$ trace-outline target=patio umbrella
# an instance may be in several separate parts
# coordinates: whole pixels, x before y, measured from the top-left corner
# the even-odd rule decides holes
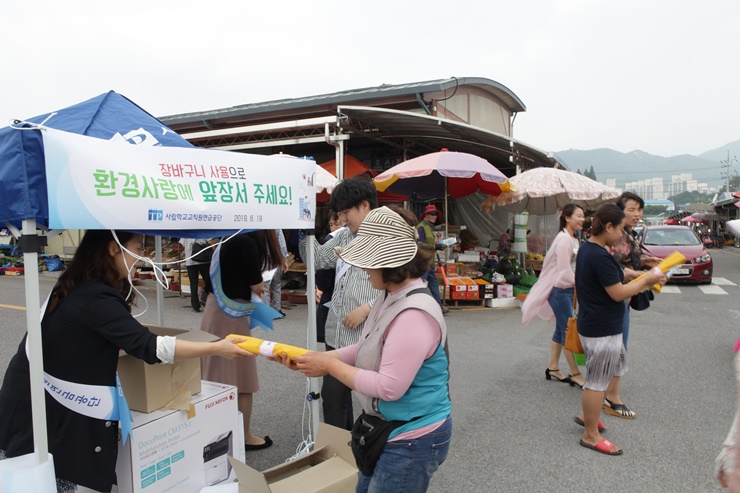
[[[321,167],[317,165],[316,170],[315,180],[314,184],[317,194],[325,191],[330,194],[336,186],[339,181],[336,177]]]
[[[692,215],[693,216],[688,216],[681,219],[680,218],[680,222],[687,223],[699,223],[708,224],[708,221],[706,220],[695,217]]]
[[[673,218],[668,218],[670,219],[666,219],[663,223],[665,225],[677,225],[679,224],[678,220],[677,220]]]
[[[497,195],[509,189],[508,178],[496,168],[484,159],[469,153],[453,152],[442,148],[442,151],[428,154],[402,162],[375,177],[376,189],[382,192],[386,190],[405,195],[415,194],[420,197],[429,199],[444,197],[458,198],[473,194],[478,190],[490,195]]]
[[[490,197],[483,202],[482,209],[489,212],[498,207],[508,211],[517,213],[526,211],[534,215],[545,215],[555,213],[570,202],[589,210],[594,210],[605,203],[614,202],[620,195],[619,190],[609,187],[577,173],[553,168],[533,168],[509,179],[513,191],[503,193],[496,197]]]

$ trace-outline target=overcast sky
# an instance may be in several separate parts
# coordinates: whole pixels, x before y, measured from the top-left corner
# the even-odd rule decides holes
[[[698,154],[740,139],[740,63],[738,59],[740,2],[727,0],[701,2],[680,0],[601,2],[589,0],[557,1],[429,1],[285,1],[281,2],[160,0],[122,2],[41,0],[4,2],[0,25],[3,41],[0,84],[0,125],[65,107],[114,89],[157,116],[228,107],[246,103],[314,95],[349,89],[457,77],[486,77],[509,87],[528,107],[516,120],[513,137],[545,150],[611,148],[625,153],[637,149],[659,155]]]

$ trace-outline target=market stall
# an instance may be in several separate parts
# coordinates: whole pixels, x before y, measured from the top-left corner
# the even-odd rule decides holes
[[[22,250],[25,265],[36,266],[45,239],[37,230],[90,229],[114,229],[134,231],[159,236],[163,234],[196,238],[222,236],[242,230],[290,228],[313,229],[315,165],[313,161],[232,153],[194,148],[152,116],[121,95],[110,92],[69,108],[0,129],[0,222],[14,233]],[[43,466],[51,462],[46,441],[44,378],[42,365],[38,271],[32,268],[25,271],[29,357],[35,453],[26,470],[49,471]],[[309,347],[315,339],[315,320],[309,304]],[[318,415],[315,411],[315,422],[310,424],[315,431]],[[309,289],[314,280],[309,274]]]

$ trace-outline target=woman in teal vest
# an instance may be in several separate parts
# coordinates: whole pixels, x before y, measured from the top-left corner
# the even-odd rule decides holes
[[[292,361],[283,353],[280,361],[289,368],[298,370],[310,377],[330,375],[356,391],[363,410],[353,429],[353,450],[360,471],[357,492],[425,492],[434,473],[447,456],[452,436],[451,405],[448,390],[449,373],[446,346],[446,327],[439,304],[434,299],[421,278],[428,270],[429,253],[417,246],[413,215],[410,223],[388,207],[381,207],[370,212],[361,225],[356,238],[338,254],[341,259],[366,271],[373,287],[383,291],[374,304],[357,344],[334,351],[309,353]]]

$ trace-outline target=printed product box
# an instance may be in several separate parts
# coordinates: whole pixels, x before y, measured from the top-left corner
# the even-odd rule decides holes
[[[150,413],[133,412],[133,437],[129,437],[125,447],[120,440],[116,470],[119,493],[198,493],[205,487],[219,483],[235,476],[227,456],[234,456],[244,460],[243,422],[237,408],[237,390],[233,386],[203,381],[201,393],[190,400],[188,411],[161,410]]]
[[[478,284],[479,288],[479,299],[490,299],[495,297],[495,285],[481,278],[477,278],[473,280]]]
[[[513,285],[509,284],[496,284],[496,298],[513,298]]]
[[[188,402],[191,396],[201,392],[200,358],[179,361],[173,364],[164,364],[150,365],[141,360],[122,352],[118,364],[118,371],[124,393],[131,410],[143,412],[149,412],[166,407],[177,409],[187,409]],[[170,328],[155,326],[148,326],[149,330],[158,335],[165,336],[176,336],[183,340],[202,342],[209,342],[219,340],[216,336],[202,331]]]
[[[285,464],[260,472],[237,460],[229,459],[239,481],[238,493],[342,493],[355,491],[358,475],[358,470],[349,443],[351,439],[350,432],[320,422],[314,451]]]
[[[450,299],[457,300],[467,299],[467,285],[464,283],[463,278],[456,277],[458,278],[449,278],[449,285]]]

